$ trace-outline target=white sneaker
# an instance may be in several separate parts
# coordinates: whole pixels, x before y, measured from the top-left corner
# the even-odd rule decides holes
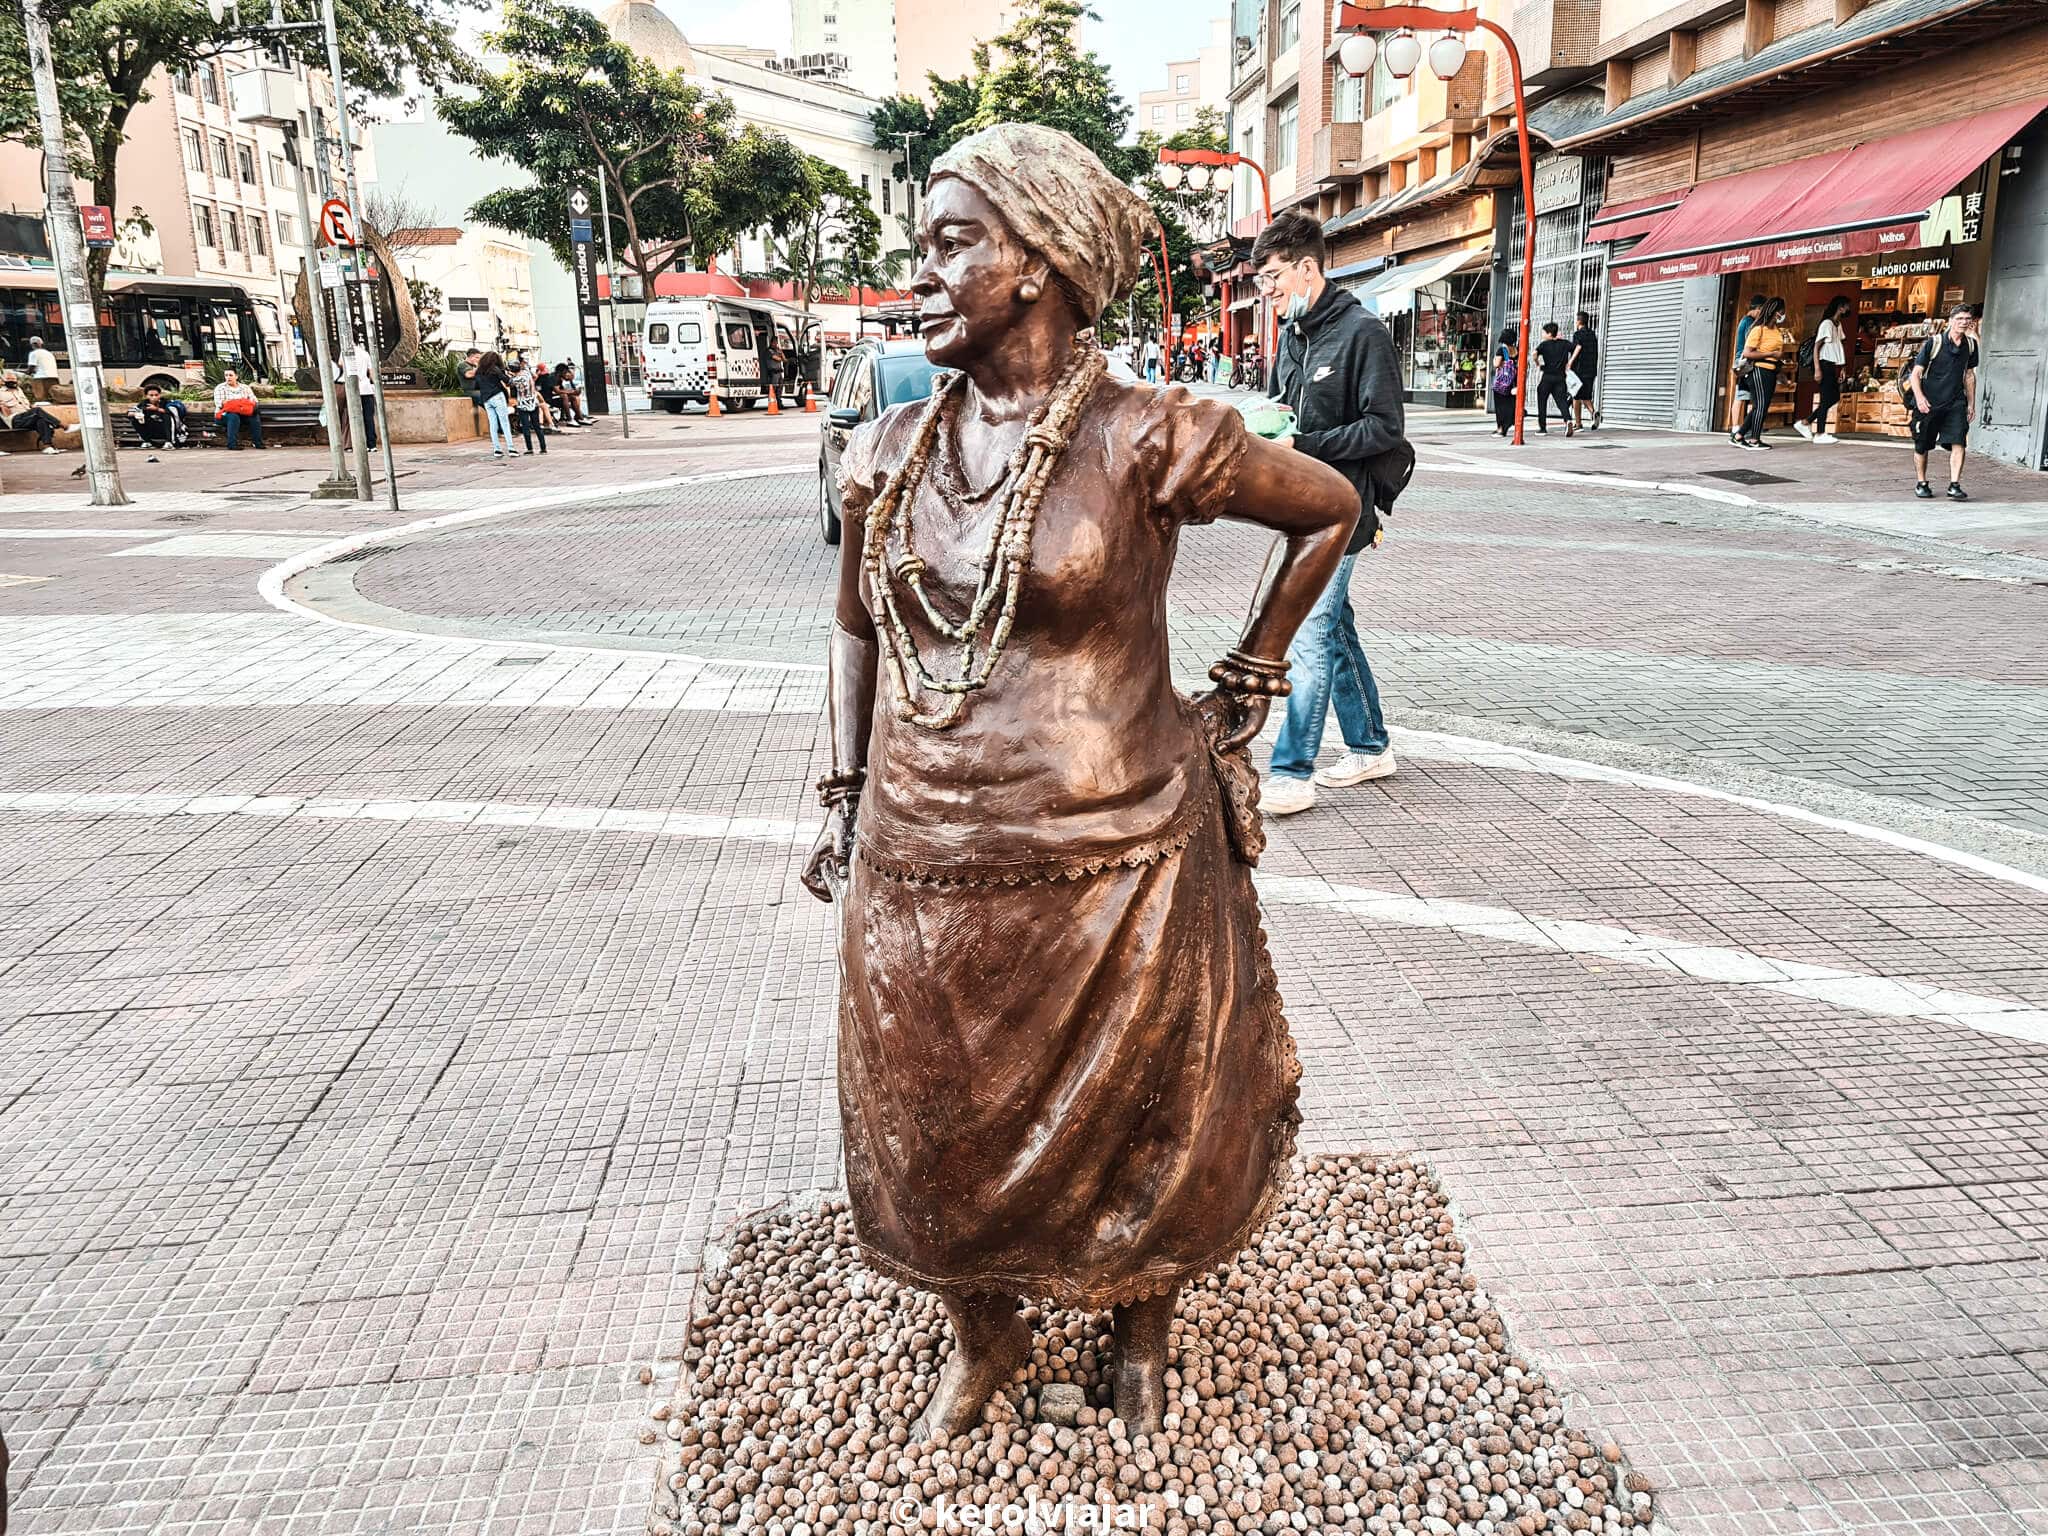
[[[61,451],[53,446],[46,446],[40,450],[44,455],[55,455]]]
[[[1812,440],[1819,444],[1833,444],[1838,442],[1839,438],[1831,432],[1824,432],[1814,436]]]
[[[1260,809],[1268,815],[1281,816],[1296,814],[1311,808],[1315,802],[1315,787],[1311,780],[1269,774],[1261,783]]]
[[[1810,440],[1815,439],[1815,434],[1811,426],[1804,419],[1793,422],[1794,430],[1800,435]]]
[[[1326,787],[1347,787],[1370,781],[1394,776],[1398,770],[1393,749],[1389,747],[1376,754],[1347,752],[1335,762],[1315,773],[1313,782]]]

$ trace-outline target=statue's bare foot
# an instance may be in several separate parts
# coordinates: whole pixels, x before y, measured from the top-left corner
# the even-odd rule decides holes
[[[956,1341],[932,1397],[909,1434],[918,1443],[947,1440],[972,1428],[989,1398],[1009,1381],[1029,1353],[1030,1334],[1013,1298],[995,1295],[943,1296]]]
[[[1167,1361],[1167,1344],[1177,1295],[1172,1292],[1114,1310],[1116,1354],[1112,1383],[1114,1410],[1131,1434],[1153,1434],[1161,1431],[1166,1400],[1164,1377]]]

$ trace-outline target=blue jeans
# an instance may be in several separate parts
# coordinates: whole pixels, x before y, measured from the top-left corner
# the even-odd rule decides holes
[[[244,416],[231,412],[221,414],[217,419],[222,427],[228,449],[240,448],[240,436],[245,430],[256,448],[264,447],[260,416],[254,413]]]
[[[1371,756],[1387,749],[1389,740],[1373,675],[1357,633],[1347,588],[1358,556],[1346,555],[1289,647],[1291,692],[1286,701],[1286,714],[1270,761],[1272,775],[1306,780],[1313,774],[1332,697],[1347,750]]]
[[[512,448],[512,431],[508,400],[503,394],[497,394],[486,400],[484,407],[493,451],[497,453],[509,453]]]

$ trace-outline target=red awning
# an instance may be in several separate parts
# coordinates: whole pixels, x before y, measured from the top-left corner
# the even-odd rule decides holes
[[[2038,98],[1954,121],[1862,143],[1851,148],[1701,183],[1679,206],[1663,216],[1610,277],[1615,287],[1861,256],[1918,246],[1920,222],[1947,192],[2003,146],[2048,105],[2048,98]]]
[[[1588,242],[1613,242],[1645,234],[1656,226],[1685,200],[1691,189],[1687,188],[1653,197],[1605,205],[1589,224],[1585,237]]]

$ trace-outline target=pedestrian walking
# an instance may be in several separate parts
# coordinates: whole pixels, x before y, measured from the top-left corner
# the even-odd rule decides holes
[[[504,460],[513,452],[509,389],[503,360],[496,351],[483,353],[474,374],[472,396],[486,415],[494,459]]]
[[[1545,323],[1542,329],[1544,339],[1536,345],[1537,391],[1539,433],[1547,434],[1548,406],[1554,401],[1565,426],[1567,438],[1575,434],[1571,418],[1571,404],[1566,382],[1571,345],[1560,337],[1560,326],[1554,321]]]
[[[1818,377],[1815,408],[1811,419],[1795,420],[1794,427],[1801,435],[1816,443],[1834,443],[1838,441],[1830,426],[1830,417],[1841,398],[1840,377],[1847,360],[1846,334],[1843,325],[1843,316],[1852,310],[1852,301],[1847,295],[1838,295],[1828,303],[1816,330],[1813,355]]]
[[[1785,326],[1786,305],[1783,299],[1766,299],[1759,318],[1746,331],[1742,358],[1749,366],[1750,409],[1739,439],[1741,446],[1755,451],[1771,447],[1763,439],[1768,413],[1776,391],[1781,364],[1789,357],[1796,359],[1796,348],[1791,332]]]
[[[1340,471],[1359,493],[1362,512],[1341,563],[1289,647],[1291,692],[1260,799],[1269,815],[1292,815],[1313,806],[1317,785],[1340,788],[1391,776],[1397,769],[1372,671],[1358,636],[1348,586],[1359,552],[1375,543],[1379,528],[1373,474],[1374,461],[1404,445],[1405,413],[1397,352],[1388,329],[1352,293],[1326,280],[1326,242],[1318,219],[1292,209],[1273,220],[1259,235],[1251,253],[1259,287],[1285,309],[1269,392],[1293,409],[1294,434],[1278,440]],[[1326,769],[1315,768],[1329,709],[1334,701],[1346,752]]]
[[[1742,444],[1752,393],[1749,370],[1743,359],[1748,332],[1761,317],[1767,300],[1763,294],[1754,294],[1751,298],[1744,314],[1738,322],[1735,339],[1734,394],[1736,405],[1735,425],[1730,432],[1730,441],[1738,445]]]
[[[54,454],[59,451],[54,445],[54,435],[62,424],[57,417],[25,392],[18,372],[9,369],[0,379],[0,418],[11,429],[35,432],[41,453]]]
[[[1916,476],[1915,497],[1928,500],[1934,495],[1927,477],[1928,456],[1936,445],[1949,449],[1950,471],[1947,498],[1955,502],[1969,499],[1961,484],[1969,425],[1973,416],[1979,348],[1972,333],[1976,319],[1971,305],[1959,304],[1952,309],[1945,330],[1922,343],[1907,374]]]
[[[41,336],[30,336],[26,361],[30,375],[30,394],[35,402],[44,403],[51,401],[59,379],[59,369],[54,355],[48,348]]]
[[[1493,353],[1490,389],[1496,435],[1506,438],[1512,436],[1517,388],[1521,365],[1518,326],[1504,326]]]
[[[246,431],[255,449],[264,449],[261,419],[253,389],[240,381],[237,370],[230,368],[224,371],[222,382],[215,387],[212,399],[215,421],[225,438],[226,448],[235,451],[241,450],[240,435]]]
[[[513,422],[521,436],[524,454],[531,456],[536,452],[534,439],[538,435],[538,453],[545,455],[547,451],[547,432],[539,417],[539,394],[532,370],[525,361],[522,353],[514,351],[506,367],[506,377],[512,404]]]
[[[1157,336],[1148,335],[1145,342],[1144,354],[1145,374],[1147,381],[1156,384],[1159,380],[1161,361],[1161,350]]]
[[[1572,351],[1567,363],[1568,374],[1578,380],[1577,387],[1571,391],[1572,426],[1577,430],[1597,430],[1602,419],[1595,398],[1595,388],[1599,366],[1600,344],[1591,313],[1583,310],[1576,314],[1576,328],[1571,339]],[[1592,417],[1590,429],[1582,419],[1582,410]]]

